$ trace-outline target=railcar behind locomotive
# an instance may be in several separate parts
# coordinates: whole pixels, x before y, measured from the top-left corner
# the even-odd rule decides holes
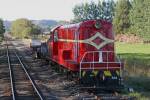
[[[78,73],[79,80],[82,85],[87,87],[106,88],[110,89],[111,88],[120,88],[121,86],[121,73],[123,65],[120,61],[116,56],[114,46],[114,35],[112,31],[112,24],[109,22],[102,20],[87,20],[89,21],[84,21],[76,24],[64,25],[58,26],[51,30],[51,33],[48,41],[42,45],[41,46],[37,51],[37,55],[41,57],[41,56],[46,58],[60,65],[61,69],[62,69],[66,70],[72,74],[77,73]]]

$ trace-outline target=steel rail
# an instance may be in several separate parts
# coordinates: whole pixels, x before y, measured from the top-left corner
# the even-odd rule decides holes
[[[29,73],[28,73],[26,68],[22,62],[20,58],[16,52],[17,51],[14,51],[15,55],[16,56],[18,60],[21,65],[21,66],[26,74],[32,85],[34,89],[38,96],[39,96],[40,100],[45,100],[44,96],[43,95],[40,91],[35,82],[31,77]],[[12,71],[10,59],[9,52],[8,43],[7,45],[7,54],[8,62],[10,73],[11,86],[12,96],[13,96],[12,99],[15,100],[16,100],[16,96],[15,91],[13,80],[13,71]]]
[[[7,53],[7,57],[9,69],[10,74],[9,72],[10,75],[11,87],[12,99],[15,100],[16,100],[15,94],[15,90],[13,82],[13,77],[12,70],[10,62],[10,58],[9,54],[7,41],[6,40],[6,45]]]
[[[22,67],[29,79],[33,87],[38,95],[40,99],[41,100],[45,100],[43,95],[41,93],[37,87],[37,86],[35,82],[31,77],[29,73],[28,73],[26,68],[22,62],[20,58],[15,51],[14,52],[20,63]]]

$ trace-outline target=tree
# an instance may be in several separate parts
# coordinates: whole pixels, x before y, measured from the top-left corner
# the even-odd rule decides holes
[[[28,36],[29,36],[30,32],[31,34],[32,28],[32,22],[27,19],[21,18],[22,19],[18,19],[12,22],[11,29],[11,31],[12,35],[18,38],[24,38]]]
[[[89,5],[86,3],[86,4],[80,4],[80,5],[77,5],[74,7],[73,12],[74,13],[74,16],[75,17],[74,20],[73,20],[74,22],[79,22],[85,20],[88,17],[86,15],[87,12],[85,10],[87,10],[87,8],[86,8]],[[86,13],[85,12],[86,12]]]
[[[107,20],[111,22],[112,22],[114,14],[114,8],[115,4],[113,0],[106,0],[108,1],[103,1],[102,4],[101,9],[102,7],[102,19]],[[100,3],[100,2],[99,1],[99,3]]]
[[[119,34],[120,33],[127,33],[129,28],[130,28],[130,24],[129,13],[131,8],[131,4],[130,4],[129,0],[118,0],[116,4],[115,10],[115,14],[113,22],[114,26],[114,29],[115,33]]]
[[[85,7],[85,11],[87,18],[85,18],[85,20],[88,19],[99,19],[98,16],[98,15],[100,11],[98,11],[98,6],[93,2],[89,3],[91,4],[86,4]]]
[[[102,19],[110,21],[112,21],[114,8],[114,1],[112,0],[108,0],[106,1],[102,1],[104,2],[99,1],[98,4],[94,3],[95,2],[80,4],[81,5],[76,5],[73,10],[74,16],[74,21],[76,22],[85,21],[83,20],[98,19]]]
[[[2,18],[1,20],[0,18],[0,35],[1,35],[5,32],[5,28],[3,22]]]
[[[34,25],[33,24],[32,29],[31,35],[37,35],[42,33],[42,31],[41,27],[37,26],[38,25]]]
[[[31,21],[27,19],[21,18],[22,19],[18,19],[12,22],[11,29],[12,35],[18,38],[27,38],[34,34],[40,34],[41,32],[41,28],[38,26],[34,25]]]
[[[130,31],[135,34],[147,40],[150,40],[150,4],[149,0],[133,0],[132,3],[132,8],[130,12],[130,15],[131,25],[132,23]]]

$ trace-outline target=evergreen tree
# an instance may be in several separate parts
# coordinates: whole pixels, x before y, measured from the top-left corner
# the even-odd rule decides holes
[[[98,14],[97,19],[103,19],[103,15],[102,6],[102,2],[100,0],[98,1],[97,10]]]
[[[98,9],[97,5],[93,2],[89,3],[91,4],[88,4],[87,8],[89,9],[85,10],[85,14],[87,11],[87,14],[88,18],[86,19],[97,19],[97,17],[99,13],[97,12],[99,12]]]
[[[104,16],[101,18],[109,21],[112,21],[113,20],[114,12],[114,6],[115,4],[113,0],[106,0],[108,1],[104,0],[102,3],[102,15]]]
[[[110,21],[112,21],[114,8],[114,1],[112,0],[108,0],[106,1],[102,1],[104,2],[99,1],[98,4],[94,3],[95,2],[88,3],[77,5],[74,7],[73,12],[75,17],[74,20],[76,22],[85,21],[83,20],[98,19],[104,19]]]
[[[131,8],[131,4],[130,4],[129,0],[118,0],[116,4],[115,10],[115,14],[113,22],[114,26],[114,29],[115,33],[119,33],[117,34],[122,33],[127,33],[129,28],[130,28],[130,24],[129,13]]]
[[[132,8],[130,12],[130,18],[132,26],[131,27],[130,31],[135,34],[147,40],[150,40],[150,4],[149,0],[133,0],[132,3]]]
[[[0,35],[1,35],[5,32],[5,28],[3,22],[2,18],[1,20],[0,18]]]
[[[34,25],[32,26],[32,30],[31,34],[33,35],[37,35],[42,33],[42,28],[36,25]]]

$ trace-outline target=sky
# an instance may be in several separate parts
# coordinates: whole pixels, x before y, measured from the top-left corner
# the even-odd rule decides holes
[[[65,20],[68,21],[72,19],[73,19],[74,16],[72,10],[76,4],[78,4],[88,2],[92,2],[90,1],[98,2],[98,0],[0,0],[0,18],[2,18],[4,20],[14,20],[18,18],[25,18],[38,20],[45,19],[61,20]]]

